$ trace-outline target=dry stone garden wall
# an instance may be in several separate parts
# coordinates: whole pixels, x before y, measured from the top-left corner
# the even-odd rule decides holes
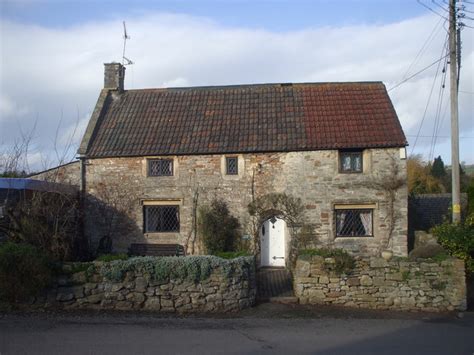
[[[335,259],[317,256],[300,256],[296,263],[294,282],[295,293],[301,303],[318,304],[335,304],[353,307],[380,309],[433,311],[466,310],[466,288],[464,263],[457,259],[449,259],[442,261],[427,260],[421,261],[408,261],[404,259],[395,259],[388,262],[381,258],[357,258],[353,269],[340,274],[335,271]]]
[[[164,312],[222,312],[237,311],[252,306],[255,302],[256,291],[255,278],[255,265],[253,257],[245,257],[229,260],[206,256],[195,256],[193,257],[134,258],[122,261],[67,264],[63,266],[63,275],[58,278],[56,286],[50,289],[46,295],[37,299],[37,303],[62,308],[141,310],[148,310]]]

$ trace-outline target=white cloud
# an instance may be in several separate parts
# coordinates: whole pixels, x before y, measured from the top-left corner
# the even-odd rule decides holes
[[[12,118],[13,117],[19,117],[27,115],[30,111],[28,107],[24,106],[22,106],[12,100],[8,97],[1,94],[0,95],[0,121],[4,120],[8,117]]]
[[[137,64],[127,67],[126,88],[139,88],[169,86],[212,85],[272,82],[343,81],[383,81],[389,88],[399,82],[438,20],[437,16],[424,16],[390,24],[313,28],[290,32],[274,32],[258,29],[224,27],[207,19],[183,15],[147,14],[127,19],[127,29],[132,38],[127,44],[127,56]],[[69,28],[51,29],[9,22],[2,23],[2,45],[1,92],[13,102],[28,102],[28,106],[37,108],[39,118],[38,139],[45,148],[53,135],[61,115],[68,131],[78,118],[77,111],[91,112],[103,83],[103,62],[120,61],[122,47],[121,20],[101,23],[90,23]],[[411,145],[418,130],[435,73],[433,67],[391,92],[389,92]],[[464,31],[462,80],[460,87],[472,92],[473,62],[474,53],[472,31]],[[412,74],[439,58],[445,38],[445,31],[441,28],[417,64],[408,74]],[[472,95],[460,96],[461,131],[474,131]],[[434,119],[437,88],[420,134],[431,135]],[[445,138],[440,138],[435,154],[441,154],[449,161]],[[419,139],[414,153],[429,151],[430,139]],[[461,151],[461,159],[474,163],[474,150]],[[5,114],[3,125],[13,131],[13,114]],[[445,118],[441,129],[444,137],[449,129],[449,119]],[[24,125],[36,118],[22,116]],[[86,119],[81,119],[81,126],[85,127]],[[71,132],[62,134],[66,138]]]

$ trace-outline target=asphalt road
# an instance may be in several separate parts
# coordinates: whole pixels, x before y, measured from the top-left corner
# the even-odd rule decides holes
[[[453,315],[394,314],[390,313],[336,311],[316,312],[306,309],[288,309],[281,305],[231,316],[227,315],[218,318],[161,316],[139,313],[60,313],[6,314],[0,315],[0,355],[17,354],[183,354],[187,353],[206,354],[268,354],[272,353],[289,354],[301,353],[324,354],[474,354],[474,313],[467,313],[460,319]]]

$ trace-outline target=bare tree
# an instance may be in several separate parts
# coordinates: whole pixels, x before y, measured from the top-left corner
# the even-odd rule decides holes
[[[36,127],[36,121],[34,125],[29,131],[23,131],[20,127],[20,137],[16,138],[11,146],[2,145],[0,148],[0,177],[19,177],[26,176],[29,172],[29,166],[28,159]]]

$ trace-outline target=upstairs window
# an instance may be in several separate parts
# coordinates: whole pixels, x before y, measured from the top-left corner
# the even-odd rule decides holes
[[[226,157],[226,174],[229,175],[238,175],[238,158],[236,157]]]
[[[340,172],[345,173],[361,173],[363,169],[362,151],[340,151],[339,153],[340,163],[339,161],[340,169],[339,167]]]
[[[354,209],[345,209],[336,207],[335,214],[336,237],[369,237],[373,236],[373,209],[364,209],[360,208]]]
[[[173,176],[173,160],[171,159],[152,159],[148,160],[148,176]]]
[[[179,209],[179,205],[144,205],[144,233],[163,232],[179,232],[180,228]]]

